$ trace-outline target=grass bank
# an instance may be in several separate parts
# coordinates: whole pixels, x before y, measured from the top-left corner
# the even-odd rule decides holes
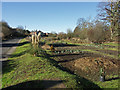
[[[46,86],[42,84],[44,83],[42,82],[52,82],[54,85],[51,86],[54,86],[55,84],[60,83],[58,80],[62,81],[62,82],[65,86],[65,87],[69,88],[73,88],[73,89],[77,88],[81,89],[88,88],[96,88],[100,89],[98,85],[92,82],[73,73],[59,65],[58,64],[58,63],[48,56],[35,56],[29,53],[32,50],[31,45],[31,44],[24,39],[19,43],[25,43],[21,45],[23,46],[21,46],[17,47],[16,50],[8,60],[3,62],[3,66],[2,81],[2,88],[43,88]],[[24,42],[28,42],[26,43]]]

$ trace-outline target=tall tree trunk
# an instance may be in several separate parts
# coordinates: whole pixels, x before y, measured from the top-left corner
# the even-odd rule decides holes
[[[111,31],[111,41],[113,39],[113,25],[112,25],[113,23],[112,23],[112,20],[110,21],[111,22],[111,25],[110,25],[110,31]],[[112,7],[114,6],[112,5],[112,1],[110,5],[110,9],[111,9],[111,11],[113,11]],[[113,13],[111,13],[111,16],[113,16]],[[111,18],[111,19],[113,19]]]
[[[113,37],[113,33],[112,26],[110,26],[111,37],[110,37],[112,41]]]

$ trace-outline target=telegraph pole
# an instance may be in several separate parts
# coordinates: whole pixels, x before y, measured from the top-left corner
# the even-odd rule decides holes
[[[25,25],[25,29],[26,31],[26,27]]]

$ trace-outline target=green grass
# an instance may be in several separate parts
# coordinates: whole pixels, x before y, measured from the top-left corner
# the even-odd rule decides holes
[[[30,51],[31,50],[30,43],[26,43],[28,44],[25,44],[16,48],[16,50],[12,55],[12,57],[8,59],[9,60],[2,65],[4,65],[3,69],[2,82],[2,88],[5,88],[10,86],[19,87],[24,87],[24,86],[32,88],[33,87],[38,87],[38,88],[42,87],[42,81],[44,81],[46,79],[52,79],[59,78],[60,80],[64,80],[63,82],[66,86],[68,88],[83,88],[92,86],[97,87],[99,87],[98,86],[94,84],[90,81],[81,77],[77,76],[66,71],[62,70],[62,67],[58,65],[55,61],[50,58],[46,57],[39,57],[31,55],[28,51]],[[24,38],[21,42],[21,43],[26,41]],[[29,83],[30,81],[34,82],[33,84]],[[39,80],[39,83],[35,84],[35,80],[37,83]],[[79,83],[83,82],[82,83],[82,84]],[[22,84],[22,85],[20,84],[21,82]]]
[[[118,80],[110,80],[112,81],[100,82],[95,83],[97,84],[101,87],[99,88],[118,88]]]
[[[108,47],[110,46],[118,46],[118,44],[116,43],[111,43],[113,42],[102,44],[97,44],[97,45],[93,43],[91,44],[86,44],[82,43],[84,44],[76,43],[72,43],[68,41],[64,40],[69,44],[73,44],[83,46],[88,46],[95,47],[99,50],[111,50],[116,51],[120,51],[120,50],[118,50],[118,47],[112,48]],[[105,46],[103,45],[110,45],[107,47],[103,47]]]
[[[81,49],[81,51],[85,51],[98,54],[105,56],[107,56],[113,58],[118,59],[118,56],[108,54],[99,52],[100,51],[96,51],[88,49]]]
[[[12,54],[11,58],[8,59],[8,61],[3,63],[4,67],[3,67],[2,84],[2,88],[5,88],[10,86],[23,87],[28,87],[32,88],[35,87],[39,87],[37,88],[43,87],[42,84],[45,79],[52,79],[59,78],[60,80],[64,80],[63,82],[67,88],[80,88],[82,89],[90,87],[97,87],[97,88],[101,87],[106,88],[104,87],[109,87],[113,84],[115,83],[116,84],[112,86],[115,87],[117,87],[117,85],[116,83],[118,80],[103,82],[93,82],[81,77],[71,73],[66,69],[63,67],[58,65],[58,63],[51,58],[44,56],[46,57],[40,57],[34,56],[28,52],[32,49],[30,43],[26,43],[28,44],[25,44],[16,48],[16,51]],[[26,40],[24,39],[20,42],[26,42]],[[49,54],[51,54],[49,50],[47,51],[45,51]],[[29,83],[31,81],[34,83]],[[38,82],[39,80],[39,84]],[[23,84],[20,84],[21,83]]]
[[[115,43],[111,42],[109,43],[105,43],[101,45],[107,45],[114,46],[118,46],[118,43]]]
[[[111,80],[103,82],[94,82],[97,84],[102,88],[118,88],[119,80],[120,79],[115,79],[117,80]],[[117,75],[110,75],[107,77],[111,78],[115,78],[119,76]]]

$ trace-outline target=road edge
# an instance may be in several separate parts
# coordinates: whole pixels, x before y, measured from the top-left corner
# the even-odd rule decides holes
[[[10,55],[14,52],[17,47],[18,46],[14,47],[13,47],[10,49],[9,50],[6,54],[8,55],[8,57],[0,59],[0,61],[4,61],[8,59],[9,58],[9,54]],[[16,43],[19,44],[22,39],[21,39]]]

